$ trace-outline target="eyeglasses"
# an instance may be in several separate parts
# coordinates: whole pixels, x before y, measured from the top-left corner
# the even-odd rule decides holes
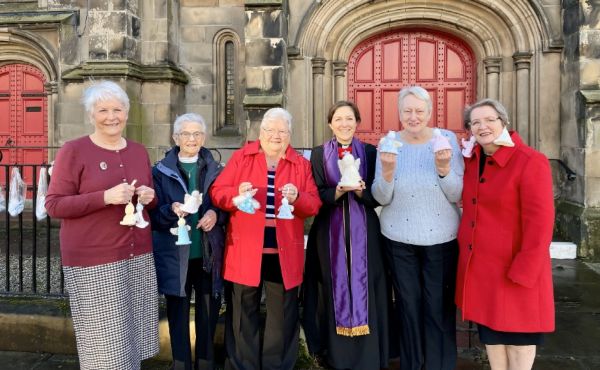
[[[402,114],[407,117],[409,117],[414,113],[418,118],[422,118],[426,115],[426,111],[421,109],[414,110],[408,109],[404,109],[403,111],[402,109]]]
[[[474,128],[479,128],[483,122],[486,126],[489,126],[496,122],[496,121],[500,119],[500,117],[483,117],[485,118],[474,120],[470,122],[469,123],[469,127]]]
[[[184,131],[177,134],[180,137],[186,140],[189,140],[193,135],[194,139],[200,139],[203,135],[204,137],[204,132],[196,131],[198,132],[188,132]]]
[[[262,128],[262,129],[266,134],[267,136],[272,137],[276,134],[280,137],[286,137],[291,133],[287,130],[279,130]]]

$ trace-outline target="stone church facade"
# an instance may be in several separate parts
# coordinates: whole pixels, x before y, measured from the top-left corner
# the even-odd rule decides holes
[[[83,89],[94,79],[110,78],[122,84],[132,100],[126,136],[146,144],[154,160],[160,158],[162,149],[170,145],[171,124],[177,115],[195,111],[205,117],[209,127],[206,146],[221,149],[225,159],[230,151],[257,137],[260,119],[265,110],[275,106],[285,106],[294,116],[293,146],[307,149],[331,137],[325,118],[328,107],[339,99],[355,99],[369,118],[362,134],[368,140],[397,125],[392,102],[400,86],[422,82],[435,97],[435,125],[451,128],[460,133],[460,113],[465,105],[484,97],[500,99],[510,111],[512,125],[529,144],[546,154],[553,164],[557,211],[557,235],[579,244],[578,255],[600,261],[600,37],[600,0],[591,0],[249,0],[14,0],[0,2],[0,114],[5,123],[0,125],[0,147],[9,143],[27,145],[18,133],[29,119],[39,122],[40,141],[51,148],[91,131],[79,101]],[[55,148],[40,155],[51,160]],[[10,108],[23,103],[22,112]]]

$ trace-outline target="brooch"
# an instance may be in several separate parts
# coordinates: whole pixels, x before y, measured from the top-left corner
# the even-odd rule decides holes
[[[99,166],[101,170],[106,170],[107,168],[108,167],[106,162],[102,161],[103,162],[100,162]]]

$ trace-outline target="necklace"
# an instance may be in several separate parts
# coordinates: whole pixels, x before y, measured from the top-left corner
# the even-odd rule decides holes
[[[266,158],[267,166],[268,169],[271,170],[275,170],[278,164],[279,158],[274,159],[268,158]]]

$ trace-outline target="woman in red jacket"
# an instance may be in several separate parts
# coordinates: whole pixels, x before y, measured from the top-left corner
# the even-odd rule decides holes
[[[476,142],[472,150],[465,150],[465,166],[463,196],[463,214],[458,236],[460,248],[456,294],[456,303],[462,312],[463,318],[477,323],[481,342],[485,344],[492,369],[531,369],[535,358],[536,346],[542,343],[543,333],[554,331],[554,308],[551,266],[549,251],[552,236],[554,216],[551,172],[547,157],[524,144],[516,132],[509,133],[506,127],[509,123],[506,109],[497,101],[485,98],[465,110],[465,126],[472,134]]]
[[[290,145],[291,116],[285,109],[273,108],[266,112],[261,122],[259,140],[248,144],[235,152],[211,188],[210,193],[214,205],[231,213],[227,234],[224,261],[224,279],[233,282],[226,321],[227,333],[226,345],[228,356],[226,368],[250,370],[255,369],[293,369],[297,357],[299,340],[298,308],[297,304],[298,288],[302,281],[304,258],[304,219],[316,214],[322,204],[311,171],[310,163],[296,152]],[[259,310],[263,284],[265,286],[267,315],[263,343],[261,347],[259,332],[260,318]],[[281,218],[287,208],[283,199],[292,207],[291,219]],[[252,198],[241,204],[237,200],[244,196]]]

